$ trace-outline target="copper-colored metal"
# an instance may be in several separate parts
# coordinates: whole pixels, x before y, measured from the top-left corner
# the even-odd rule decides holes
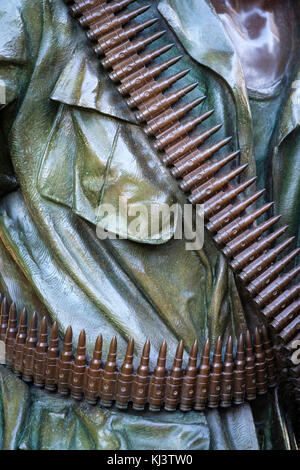
[[[222,250],[224,255],[229,258],[234,255],[241,252],[243,250],[248,247],[256,240],[266,231],[268,230],[275,224],[280,220],[280,216],[276,216],[269,219],[257,226],[250,229],[246,230],[240,235],[229,242]]]
[[[300,330],[300,324],[299,317],[295,317],[293,321],[288,324],[278,335],[281,340],[285,343],[287,343],[294,338],[294,337]]]
[[[154,370],[154,372],[150,380],[149,399],[148,398],[149,404],[149,411],[159,411],[163,404],[166,379],[166,360],[167,344],[165,340],[161,346],[158,357],[157,364]]]
[[[121,62],[113,66],[113,71],[109,74],[109,78],[114,82],[119,82],[126,77],[135,71],[138,70],[146,65],[156,58],[162,55],[171,49],[175,45],[173,44],[166,45],[140,55],[134,54],[127,58]]]
[[[265,317],[268,320],[272,319],[277,313],[286,308],[292,300],[293,301],[300,293],[300,284],[298,284],[288,289],[274,300],[274,301],[267,305],[262,311],[262,313]]]
[[[253,296],[260,291],[280,274],[284,270],[287,265],[295,259],[300,252],[300,249],[296,249],[273,265],[257,278],[255,279],[246,287],[248,292]]]
[[[213,163],[203,165],[184,176],[183,181],[179,185],[181,189],[185,192],[198,185],[202,184],[216,174],[221,168],[234,159],[238,156],[240,152],[238,151],[228,155],[224,157],[218,161]]]
[[[23,356],[24,347],[27,336],[27,312],[25,308],[21,312],[19,324],[14,347],[13,364],[13,372],[20,376],[22,372]]]
[[[209,200],[205,202],[204,207],[204,214],[205,218],[210,219],[210,222],[214,222],[217,218],[216,214],[222,211],[227,206],[240,194],[244,191],[256,181],[256,177],[254,177],[244,183],[239,184],[239,185],[228,190],[223,190],[219,193],[218,193]]]
[[[158,21],[158,18],[155,18],[148,20],[138,24],[114,31],[106,35],[101,37],[101,39],[98,44],[93,47],[94,50],[97,55],[101,56],[114,49],[118,46],[128,41],[139,33],[146,29],[150,27]]]
[[[82,330],[79,336],[76,354],[75,353],[74,360],[72,363],[72,367],[71,390],[71,396],[76,400],[80,400],[83,398],[84,386],[84,382],[86,367],[86,337],[85,330]]]
[[[9,308],[8,302],[6,297],[4,297],[1,303],[0,323],[0,341],[5,341],[7,326],[8,328]]]
[[[184,156],[191,151],[194,150],[206,140],[215,133],[222,127],[222,124],[219,124],[203,132],[199,135],[194,137],[188,137],[182,140],[178,143],[166,149],[166,156],[162,160],[166,166],[171,164],[175,161]]]
[[[9,313],[8,326],[6,331],[5,342],[5,357],[6,365],[10,368],[12,367],[14,359],[14,347],[16,339],[17,329],[17,315],[16,306],[14,302],[10,305]]]
[[[230,264],[232,268],[236,271],[240,270],[252,262],[262,254],[266,249],[270,247],[272,243],[282,236],[287,230],[288,226],[281,227],[274,232],[251,245],[245,250],[241,252],[232,260]],[[255,294],[254,286],[259,290],[259,286],[263,284],[268,278],[267,272],[262,274],[262,275],[255,279],[246,287],[249,293],[252,292]]]
[[[187,113],[200,104],[205,100],[205,95],[181,106],[176,107],[175,109],[171,108],[160,115],[158,117],[154,118],[147,122],[147,126],[144,128],[144,132],[148,135],[158,135],[167,129],[171,125],[176,122],[187,114]]]
[[[278,296],[281,291],[300,273],[300,265],[291,270],[287,273],[278,278],[270,284],[264,289],[254,298],[254,302],[260,307],[268,303]]]
[[[37,325],[38,317],[36,312],[34,312],[31,319],[29,329],[24,348],[23,355],[22,378],[25,382],[31,382],[33,378],[33,372],[34,360],[35,350],[37,342]]]
[[[80,25],[84,27],[90,26],[99,20],[104,20],[109,17],[110,14],[117,13],[136,0],[122,0],[118,1],[113,1],[108,4],[103,3],[99,5],[99,4],[85,12],[83,14],[78,20]]]
[[[233,360],[233,341],[231,335],[227,342],[222,374],[221,381],[220,404],[221,407],[226,408],[232,406],[233,382],[234,363]]]
[[[183,380],[181,394],[180,410],[184,411],[188,411],[192,409],[195,397],[197,376],[197,365],[198,343],[196,339],[192,347],[190,355],[189,360]]]
[[[48,349],[47,354],[46,362],[45,381],[45,389],[52,392],[56,391],[57,387],[58,362],[59,352],[59,344],[58,325],[56,321],[52,325]]]
[[[204,410],[207,406],[208,394],[208,388],[210,372],[210,342],[208,338],[205,344],[201,358],[199,370],[196,381],[196,388],[194,409],[200,411]]]
[[[63,349],[61,355],[58,365],[58,392],[62,395],[68,395],[70,390],[72,367],[73,352],[72,347],[72,337],[73,335],[71,326],[69,326],[66,331],[63,345]]]
[[[167,60],[157,65],[154,65],[148,68],[144,67],[138,71],[133,73],[122,81],[122,85],[118,87],[120,94],[124,96],[128,94],[133,90],[137,90],[141,88],[145,85],[150,82],[155,78],[162,72],[170,67],[179,61],[183,57],[180,55]]]
[[[248,164],[244,164],[226,174],[226,175],[216,178],[212,178],[209,182],[205,183],[201,186],[193,190],[191,196],[187,199],[193,204],[200,204],[204,202],[208,199],[213,195],[217,193],[229,183],[229,181],[233,179],[241,173],[247,168]]]
[[[221,229],[235,219],[239,215],[244,211],[251,205],[260,197],[261,197],[265,190],[261,190],[248,197],[241,201],[236,203],[235,205],[230,205],[213,217],[210,220],[206,227],[210,232],[216,232]]]
[[[237,276],[245,283],[249,282],[253,279],[272,263],[280,254],[293,242],[295,237],[290,237],[278,245],[273,249],[268,251],[244,268],[242,272]]]
[[[261,207],[255,210],[251,213],[246,215],[243,217],[237,217],[234,221],[227,225],[218,232],[214,239],[216,243],[220,245],[225,244],[235,237],[262,215],[270,209],[274,204],[273,202],[265,204]]]
[[[87,370],[87,377],[85,391],[85,398],[89,404],[93,405],[97,403],[98,398],[101,385],[100,385],[102,373],[102,347],[103,339],[101,334],[97,337],[96,341],[92,360]]]
[[[177,348],[171,372],[167,379],[166,386],[165,401],[165,406],[164,406],[167,411],[175,411],[180,401],[181,390],[183,373],[182,371],[183,345],[183,341],[181,340]]]
[[[277,384],[277,378],[275,361],[274,352],[272,347],[271,342],[266,326],[263,326],[261,330],[262,334],[263,344],[265,355],[267,370],[268,386],[271,387],[275,387]]]
[[[214,354],[209,381],[208,398],[208,408],[217,408],[219,405],[221,388],[222,368],[223,370],[222,357],[222,340],[219,336],[216,346]]]
[[[234,377],[233,386],[233,402],[236,404],[243,404],[245,397],[246,378],[245,367],[245,361],[244,340],[244,336],[245,335],[241,334],[238,340],[237,350],[236,354],[235,363]]]
[[[149,36],[133,41],[129,40],[106,53],[106,57],[100,61],[102,65],[105,69],[113,68],[117,63],[118,65],[124,60],[133,56],[142,50],[148,45],[162,37],[165,33],[165,31],[160,31]]]
[[[142,7],[132,10],[123,13],[116,16],[112,14],[108,14],[105,19],[97,21],[97,22],[90,25],[90,29],[87,31],[87,35],[88,39],[92,40],[96,40],[100,38],[113,30],[118,28],[127,23],[131,20],[139,16],[149,9],[150,5]]]
[[[74,4],[70,6],[70,10],[73,16],[77,16],[84,13],[86,11],[93,7],[103,5],[101,4],[106,4],[106,0],[81,0],[83,1],[78,1]],[[67,0],[65,0],[65,3],[71,3]]]
[[[45,316],[44,316],[41,321],[38,339],[35,350],[34,360],[33,373],[34,385],[41,388],[45,386],[45,370],[47,353],[48,345],[48,331],[47,320]]]
[[[251,336],[249,330],[246,333],[246,346],[245,353],[246,351],[245,364],[245,385],[246,399],[249,401],[256,399],[256,377],[255,360],[255,356],[252,345],[252,341]]]
[[[140,88],[136,91],[132,91],[130,97],[126,101],[130,108],[137,107],[154,96],[160,94],[172,85],[178,81],[189,73],[190,69],[184,69],[183,71],[179,72],[168,77],[160,80],[151,82],[145,85],[144,87]]]
[[[256,380],[257,392],[259,395],[267,393],[268,388],[267,371],[266,360],[260,333],[258,328],[256,328],[254,334],[255,359]]]
[[[149,379],[149,363],[150,347],[150,343],[151,342],[147,341],[144,346],[140,364],[137,370],[137,372],[134,378],[132,388],[132,397],[133,409],[140,411],[143,410],[147,402],[148,395]]]
[[[130,400],[131,394],[131,390],[133,379],[133,375],[134,371],[133,366],[134,342],[134,339],[130,339],[128,343],[127,349],[123,365],[122,364],[121,370],[118,376],[116,391],[116,404],[117,408],[122,409],[127,409]]]
[[[141,105],[138,112],[136,113],[136,117],[138,121],[143,122],[152,119],[156,117],[187,94],[194,90],[198,84],[198,81],[185,87],[181,89],[175,91],[167,95],[159,94]]]
[[[277,333],[279,333],[284,327],[288,325],[288,323],[294,319],[297,314],[299,314],[300,310],[300,299],[295,301],[290,305],[283,310],[282,310],[280,314],[276,316],[270,325],[271,329]]]
[[[162,150],[168,146],[179,140],[180,137],[188,135],[192,131],[202,122],[209,117],[210,117],[214,110],[210,110],[195,118],[193,118],[183,123],[177,123],[173,125],[162,133],[156,136],[157,140],[154,144],[155,150]]]
[[[116,356],[117,352],[117,339],[118,338],[114,337],[111,342],[107,360],[103,371],[100,392],[100,396],[101,400],[100,401],[101,405],[105,407],[109,407],[112,405],[116,390],[117,374]]]

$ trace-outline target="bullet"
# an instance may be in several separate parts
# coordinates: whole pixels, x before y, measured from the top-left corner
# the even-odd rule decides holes
[[[230,265],[235,272],[236,272],[248,265],[261,255],[265,250],[271,246],[274,241],[275,241],[285,233],[288,227],[289,226],[280,227],[280,228],[269,235],[254,243],[249,246],[245,250],[241,252],[231,261]],[[251,287],[251,283],[247,288],[250,293]],[[256,283],[256,280],[252,281]]]
[[[102,39],[100,38],[113,30],[121,27],[128,22],[133,19],[144,13],[145,11],[149,9],[150,5],[142,7],[117,15],[109,14],[106,18],[90,25],[90,29],[87,32],[87,36],[89,40],[95,40]]]
[[[205,97],[202,96],[186,104],[179,106],[175,108],[171,108],[167,110],[158,116],[154,118],[147,122],[147,126],[144,128],[144,132],[148,135],[158,135],[167,129],[172,125],[182,118],[190,111],[196,107],[204,101]]]
[[[99,6],[103,4],[106,4],[106,0],[82,0],[73,5],[70,6],[70,10],[71,12],[75,17],[96,6]],[[65,3],[71,3],[71,1],[65,0]]]
[[[179,61],[182,57],[181,55],[172,58],[161,63],[160,64],[142,68],[142,69],[135,72],[123,80],[121,85],[117,88],[121,95],[124,96],[128,94],[133,90],[135,91],[141,88],[145,85],[150,82],[155,78],[161,73]]]
[[[300,323],[298,315],[294,320],[287,325],[278,335],[281,340],[282,341],[286,344],[287,343],[295,337],[298,332],[299,334],[300,328]]]
[[[237,237],[232,240],[222,249],[223,253],[226,257],[230,257],[240,252],[248,247],[262,235],[266,231],[279,221],[281,216],[276,216],[269,219],[262,223],[257,226],[245,231]]]
[[[263,325],[261,330],[262,334],[263,346],[265,354],[266,365],[267,369],[268,387],[275,387],[277,384],[277,378],[275,361],[274,352],[272,347],[270,338],[268,332],[268,331],[265,325]]]
[[[104,368],[102,376],[102,380],[100,390],[100,404],[105,407],[111,407],[114,400],[117,382],[117,367],[116,363],[117,345],[117,339],[118,338],[114,337],[111,342],[107,360]]]
[[[163,341],[159,353],[156,368],[155,366],[154,372],[150,380],[149,401],[149,411],[160,411],[161,408],[164,401],[164,397],[166,378],[166,359],[167,345],[166,341]]]
[[[136,91],[132,91],[130,98],[126,99],[127,104],[130,108],[134,108],[139,106],[147,101],[154,96],[160,94],[172,85],[178,81],[189,73],[190,69],[186,69],[182,71],[174,74],[166,78],[148,83],[143,87],[140,88]]]
[[[284,327],[288,325],[289,322],[293,320],[300,311],[300,299],[295,301],[290,305],[280,312],[280,314],[276,315],[276,316],[270,325],[271,330],[275,333],[279,333]]]
[[[245,381],[246,387],[245,385],[246,399],[249,401],[256,399],[256,378],[255,359],[255,355],[253,349],[251,336],[249,330],[247,330],[246,335],[246,355],[245,360],[246,364],[245,369]]]
[[[218,172],[221,168],[234,159],[239,155],[239,151],[228,155],[217,162],[203,165],[193,171],[185,176],[184,177],[181,183],[179,183],[180,188],[185,192],[190,190],[197,185],[202,184],[208,180]]]
[[[209,339],[207,339],[203,349],[203,351],[199,368],[199,373],[196,379],[196,388],[194,409],[198,411],[203,411],[206,407],[208,399],[208,389],[210,373],[210,343]]]
[[[256,181],[256,176],[247,181],[236,186],[231,189],[225,191],[223,190],[219,193],[218,193],[209,200],[205,202],[204,207],[204,212],[205,218],[210,219],[210,222],[214,223],[218,218],[218,213],[228,206],[238,195],[244,191]]]
[[[100,385],[101,377],[103,372],[102,367],[102,348],[103,340],[101,334],[97,337],[94,350],[93,357],[87,371],[87,380],[85,390],[85,398],[90,405],[96,405],[100,390]]]
[[[12,368],[14,359],[14,348],[16,339],[17,329],[17,315],[16,306],[14,302],[10,305],[9,313],[8,326],[6,331],[5,342],[5,357],[6,365],[10,368]]]
[[[189,360],[183,380],[182,387],[181,396],[180,411],[188,411],[192,409],[194,404],[196,388],[197,374],[197,363],[198,343],[196,339],[192,347],[190,355]]]
[[[21,312],[20,318],[19,325],[14,348],[13,370],[19,377],[22,372],[23,354],[25,343],[27,336],[27,312],[25,308]]]
[[[221,177],[216,178],[212,178],[209,182],[205,183],[201,186],[193,190],[191,196],[187,199],[193,204],[200,204],[204,202],[216,193],[220,191],[223,187],[227,185],[229,181],[239,175],[249,164],[245,164],[233,170],[232,170],[227,174]]]
[[[33,378],[33,374],[34,360],[35,350],[37,342],[37,321],[38,317],[36,312],[34,312],[31,319],[29,329],[24,348],[23,356],[22,379],[26,382],[31,382]]]
[[[249,293],[252,297],[259,292],[266,286],[269,285],[272,280],[276,279],[279,274],[286,268],[286,266],[296,258],[300,252],[300,249],[296,249],[273,265],[262,274],[252,281],[246,288]]]
[[[136,117],[139,122],[143,122],[154,118],[161,114],[163,111],[167,110],[170,106],[174,104],[180,99],[190,92],[195,89],[198,84],[198,82],[192,84],[171,93],[167,95],[160,94],[152,98],[141,106],[139,112],[136,113]]]
[[[206,148],[202,150],[197,149],[196,151],[192,151],[191,153],[175,162],[174,163],[174,167],[170,170],[172,175],[176,178],[178,178],[194,170],[201,164],[205,162],[215,154],[219,150],[228,143],[231,139],[231,137],[219,141],[215,144],[213,144]]]
[[[222,123],[210,129],[205,131],[199,135],[194,137],[188,137],[182,140],[178,143],[166,149],[166,156],[162,160],[165,165],[169,165],[180,158],[184,156],[192,150],[194,150],[206,140],[215,133],[222,127]]]
[[[158,18],[155,18],[136,24],[132,26],[113,31],[101,37],[101,38],[97,44],[93,46],[95,53],[99,56],[103,55],[119,46],[133,38],[139,33],[146,29],[150,27],[158,21]]]
[[[111,68],[123,62],[124,60],[133,56],[142,50],[148,45],[162,37],[166,31],[160,31],[145,38],[143,38],[133,41],[127,41],[107,52],[105,58],[101,60],[101,63],[104,68],[107,69]]]
[[[223,368],[222,359],[222,340],[220,336],[217,341],[212,364],[209,382],[208,397],[208,408],[218,408],[220,400],[221,384],[222,372]]]
[[[281,291],[296,277],[297,277],[300,272],[300,265],[291,270],[287,273],[279,277],[259,293],[254,299],[255,304],[260,307],[264,306],[278,296]]]
[[[267,320],[269,320],[273,318],[276,314],[287,307],[292,300],[299,295],[300,291],[300,284],[298,284],[286,290],[262,310],[262,313]]]
[[[137,0],[123,0],[121,1],[114,1],[107,4],[104,3],[96,5],[95,7],[84,13],[78,20],[79,24],[83,27],[87,27],[95,23],[99,20],[99,21],[103,21],[107,18],[112,14],[120,11],[127,6]]]
[[[109,78],[114,82],[119,82],[134,72],[140,69],[148,64],[153,60],[158,57],[159,57],[171,49],[175,44],[169,44],[153,50],[149,52],[140,55],[136,54],[129,57],[123,61],[113,66],[113,71],[109,74]]]
[[[183,374],[182,370],[183,346],[183,341],[181,340],[177,348],[171,372],[167,380],[166,387],[165,400],[165,404],[164,408],[168,411],[176,411],[177,406],[180,402],[180,398]]]
[[[73,357],[72,340],[73,335],[71,326],[69,326],[66,331],[64,340],[62,353],[60,359],[58,363],[58,392],[64,396],[69,394],[71,385],[72,361]]]
[[[227,243],[235,237],[250,225],[257,219],[271,208],[275,204],[272,202],[263,205],[263,206],[253,211],[253,212],[242,217],[238,217],[232,222],[221,229],[214,237],[214,239],[218,245],[223,245]]]
[[[244,336],[245,335],[241,334],[238,340],[236,356],[235,360],[235,364],[233,390],[233,402],[236,404],[240,404],[244,403],[245,399],[246,376],[245,371],[245,361],[244,340]]]
[[[221,381],[220,402],[220,406],[224,408],[230,407],[232,404],[233,382],[233,373],[234,369],[233,354],[233,341],[231,335],[227,342],[225,355],[225,359],[222,372]]]
[[[45,372],[46,360],[48,345],[48,333],[47,320],[45,316],[44,316],[41,321],[39,334],[34,356],[33,374],[34,384],[35,386],[40,388],[44,387],[45,383]]]
[[[150,346],[150,342],[147,340],[144,346],[142,355],[139,367],[133,381],[132,391],[132,395],[133,409],[139,411],[143,411],[147,402],[149,383],[149,366]]]
[[[76,400],[82,400],[83,396],[84,388],[84,381],[86,369],[86,337],[85,330],[82,330],[79,336],[76,354],[75,354],[73,363],[72,364],[72,368],[71,391],[71,396]]]
[[[49,345],[47,353],[46,363],[45,384],[45,389],[51,392],[56,391],[57,387],[58,364],[59,352],[59,343],[58,326],[56,320],[52,326],[51,331]]]
[[[257,393],[260,395],[267,393],[268,389],[267,373],[266,366],[266,361],[265,354],[263,348],[261,337],[259,330],[256,327],[254,335],[255,359],[256,380],[257,388]]]
[[[221,229],[225,226],[231,222],[251,205],[264,193],[264,190],[261,190],[237,203],[235,205],[231,205],[227,207],[222,211],[218,213],[215,217],[210,220],[206,227],[210,232],[215,232]]]
[[[116,407],[120,409],[127,409],[130,400],[131,394],[131,390],[133,379],[134,370],[133,367],[134,342],[134,341],[131,337],[128,343],[127,349],[124,361],[119,374],[118,379],[116,391]]]
[[[280,254],[283,251],[294,241],[295,237],[290,237],[278,245],[273,249],[269,250],[263,254],[258,258],[245,267],[241,273],[237,276],[245,283],[250,281],[253,279],[272,263]]]
[[[9,307],[8,302],[6,297],[5,296],[2,300],[1,304],[0,321],[0,341],[5,341],[6,332],[8,325],[9,311]]]

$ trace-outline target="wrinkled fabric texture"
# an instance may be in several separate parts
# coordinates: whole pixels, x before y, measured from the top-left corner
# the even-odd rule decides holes
[[[145,339],[151,340],[151,364],[153,368],[161,341],[167,340],[169,362],[174,354],[179,339],[183,338],[186,355],[196,337],[202,347],[208,335],[214,347],[217,336],[235,336],[258,323],[257,318],[243,306],[232,273],[207,236],[202,251],[185,251],[185,241],[172,238],[177,220],[167,229],[158,230],[155,237],[131,232],[121,215],[117,220],[99,217],[99,209],[109,203],[118,213],[120,196],[125,198],[133,213],[140,205],[185,203],[186,199],[166,169],[135,119],[103,72],[82,31],[69,15],[62,0],[6,0],[0,15],[0,77],[6,88],[6,103],[1,112],[0,157],[1,198],[0,205],[0,283],[2,291],[21,308],[24,304],[31,314],[35,308],[40,315],[46,314],[50,322],[57,320],[61,335],[71,323],[76,338],[82,328],[86,329],[89,354],[100,331],[104,338],[104,355],[113,334],[118,336],[118,361],[124,354],[128,337],[135,339],[135,356],[140,355]],[[186,449],[219,448],[290,448],[293,444],[285,414],[276,398],[271,398],[267,417],[258,408],[255,413],[249,405],[234,409],[197,414],[168,413],[135,415],[92,408],[30,389],[5,369],[1,369],[2,385],[2,409],[9,405],[13,410],[10,431],[6,434],[5,416],[2,412],[2,448],[108,448],[112,449],[173,448],[176,435],[178,448]],[[243,179],[255,175],[256,168],[251,107],[239,58],[209,2],[163,0],[153,3],[143,19],[159,16],[159,25],[168,32],[154,47],[173,41],[184,57],[171,71],[191,68],[191,73],[180,82],[182,87],[197,79],[199,85],[183,102],[204,94],[208,97],[191,115],[214,108],[214,115],[200,126],[202,131],[223,121],[223,127],[209,142],[214,142],[231,135],[233,140],[218,154],[222,156],[240,147],[241,161],[249,164]],[[284,218],[292,221],[291,232],[298,233],[298,178],[295,172],[281,183],[280,175],[285,166],[299,161],[295,140],[299,121],[292,97],[284,89],[286,100],[270,162],[277,211],[284,207]],[[99,240],[96,233],[97,225],[119,236],[129,238]],[[271,433],[270,428],[275,421],[277,433]],[[164,58],[174,56],[173,49]],[[147,3],[141,0],[134,7]]]

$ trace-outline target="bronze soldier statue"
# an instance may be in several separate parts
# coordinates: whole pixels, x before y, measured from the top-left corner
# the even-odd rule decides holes
[[[156,152],[171,138],[164,134],[156,146],[146,135],[139,119],[148,117],[149,109],[138,115],[125,102],[114,85],[125,72],[122,68],[107,73],[108,61],[99,67],[100,47],[91,47],[84,32],[85,20],[74,21],[64,0],[4,0],[0,15],[1,144],[0,163],[1,192],[0,211],[0,290],[21,309],[25,306],[31,318],[31,337],[36,343],[41,365],[46,353],[42,336],[37,337],[35,311],[52,325],[51,342],[52,360],[58,352],[57,328],[65,340],[58,388],[64,393],[66,386],[64,375],[70,365],[71,324],[75,338],[80,337],[73,365],[78,378],[70,390],[74,399],[82,396],[82,369],[86,351],[91,357],[96,343],[89,379],[93,382],[103,338],[118,337],[118,363],[126,355],[127,365],[147,351],[147,340],[151,341],[150,368],[165,367],[165,340],[170,357],[175,357],[172,379],[176,379],[175,365],[192,351],[189,363],[191,380],[195,377],[196,339],[204,353],[200,380],[205,380],[208,337],[215,354],[211,385],[220,381],[222,338],[227,345],[223,370],[233,374],[231,337],[238,339],[237,362],[245,361],[240,335],[250,330],[254,333],[257,358],[261,353],[258,329],[262,321],[245,299],[223,254],[207,235],[202,249],[186,250],[185,240],[175,239],[176,219],[170,227],[162,226],[154,238],[130,229],[120,208],[120,201],[125,199],[129,211],[135,211],[141,203],[148,207],[187,203],[186,198]],[[165,64],[162,77],[166,80],[172,70],[171,85],[181,106],[190,106],[191,130],[201,122],[201,132],[207,132],[207,149],[218,149],[219,159],[240,150],[239,164],[245,169],[239,181],[242,185],[256,177],[257,191],[265,187],[264,202],[275,201],[273,217],[279,213],[294,246],[299,238],[298,115],[299,111],[298,85],[299,10],[297,1],[167,0],[144,1],[112,2],[127,9],[129,34],[139,33],[147,52],[158,48]],[[215,400],[228,400],[225,389],[211,388],[210,410],[202,411],[201,399],[197,411],[154,412],[161,402],[152,400],[150,410],[140,414],[134,410],[123,412],[115,408],[94,407],[29,387],[5,367],[1,367],[1,395],[3,414],[2,448],[44,449],[294,449],[296,444],[288,406],[276,388],[253,402],[230,408],[214,409]],[[53,390],[54,378],[45,380],[43,367],[36,367],[33,374],[34,383]],[[116,344],[105,340],[102,354],[110,354],[113,366],[116,359]],[[253,372],[252,340],[246,336],[247,366]],[[118,216],[99,219],[99,210],[108,204]],[[106,33],[107,23],[89,30],[87,36]],[[126,387],[116,390],[117,404],[122,405]],[[99,238],[102,229],[115,236]],[[92,388],[87,397],[92,404],[95,399]],[[237,164],[231,157],[231,170],[237,170]],[[264,370],[258,383],[264,389]],[[27,357],[31,357],[30,344],[26,344]],[[235,399],[238,404],[240,390],[235,389]],[[20,331],[26,326],[23,312]],[[121,377],[126,385],[126,366]],[[161,364],[155,364],[160,350]],[[174,408],[171,400],[165,408]],[[251,184],[249,196],[255,193]]]

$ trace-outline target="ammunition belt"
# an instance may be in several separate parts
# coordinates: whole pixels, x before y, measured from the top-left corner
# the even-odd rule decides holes
[[[196,410],[201,411],[207,408],[228,407],[253,400],[259,395],[267,394],[268,388],[277,386],[275,355],[266,327],[255,330],[253,340],[248,330],[245,335],[241,334],[235,348],[231,337],[226,341],[224,359],[222,359],[223,340],[218,337],[211,361],[210,340],[205,343],[200,362],[198,363],[198,344],[196,340],[192,347],[187,365],[183,368],[183,341],[179,342],[171,370],[166,369],[167,344],[164,340],[159,352],[155,369],[151,371],[149,366],[150,342],[145,343],[139,365],[135,372],[133,364],[134,340],[129,341],[122,366],[117,368],[117,340],[115,336],[111,341],[106,362],[102,364],[102,335],[97,338],[92,358],[89,362],[86,353],[86,336],[84,330],[80,333],[75,354],[72,347],[72,327],[67,328],[62,347],[60,347],[57,322],[52,325],[49,341],[46,316],[41,320],[38,333],[37,313],[33,313],[27,332],[27,309],[23,309],[19,317],[19,323],[15,304],[8,305],[7,299],[3,298],[1,305],[0,328],[0,340],[5,343],[5,364],[25,381],[52,392],[58,391],[62,395],[70,395],[77,400],[85,399],[89,404],[96,404],[99,399],[102,406],[110,407],[114,402],[119,409],[127,409],[130,403],[135,410],[144,410],[146,406],[152,411],[160,411],[163,407],[170,412],[179,408],[183,411]]]
[[[247,165],[241,165],[221,176],[217,174],[220,169],[238,157],[239,152],[235,152],[215,162],[208,163],[209,159],[231,139],[225,139],[203,150],[200,145],[222,126],[216,126],[195,136],[189,135],[192,130],[211,115],[210,111],[192,119],[181,121],[189,111],[202,101],[203,97],[181,106],[172,107],[178,100],[192,90],[198,84],[193,84],[168,94],[162,93],[189,72],[185,70],[160,80],[159,75],[181,59],[181,55],[151,66],[152,60],[169,50],[171,44],[144,53],[145,47],[163,35],[164,31],[156,31],[148,36],[138,37],[140,32],[154,25],[156,18],[137,23],[132,21],[144,13],[149,7],[126,9],[135,0],[64,0],[72,14],[83,28],[102,64],[130,108],[136,109],[136,119],[144,125],[145,134],[154,138],[154,146],[161,154],[162,161],[169,169],[174,178],[178,179],[180,188],[188,195],[188,200],[193,204],[204,203],[204,213],[206,221],[206,228],[221,251],[226,257],[238,283],[264,323],[270,329],[277,352],[276,356],[282,379],[293,391],[293,396],[299,413],[300,403],[300,387],[299,366],[295,367],[292,357],[295,345],[300,338],[300,322],[299,318],[300,304],[300,284],[295,281],[300,271],[300,265],[286,272],[286,267],[299,255],[300,249],[295,249],[276,261],[280,254],[294,242],[294,236],[271,246],[286,231],[287,227],[280,227],[270,234],[265,233],[278,222],[280,216],[272,217],[256,226],[255,221],[272,207],[273,203],[268,203],[249,213],[242,215],[249,206],[261,197],[263,190],[249,197],[236,199],[254,182],[255,177],[236,186],[229,186],[229,182],[243,172]]]

